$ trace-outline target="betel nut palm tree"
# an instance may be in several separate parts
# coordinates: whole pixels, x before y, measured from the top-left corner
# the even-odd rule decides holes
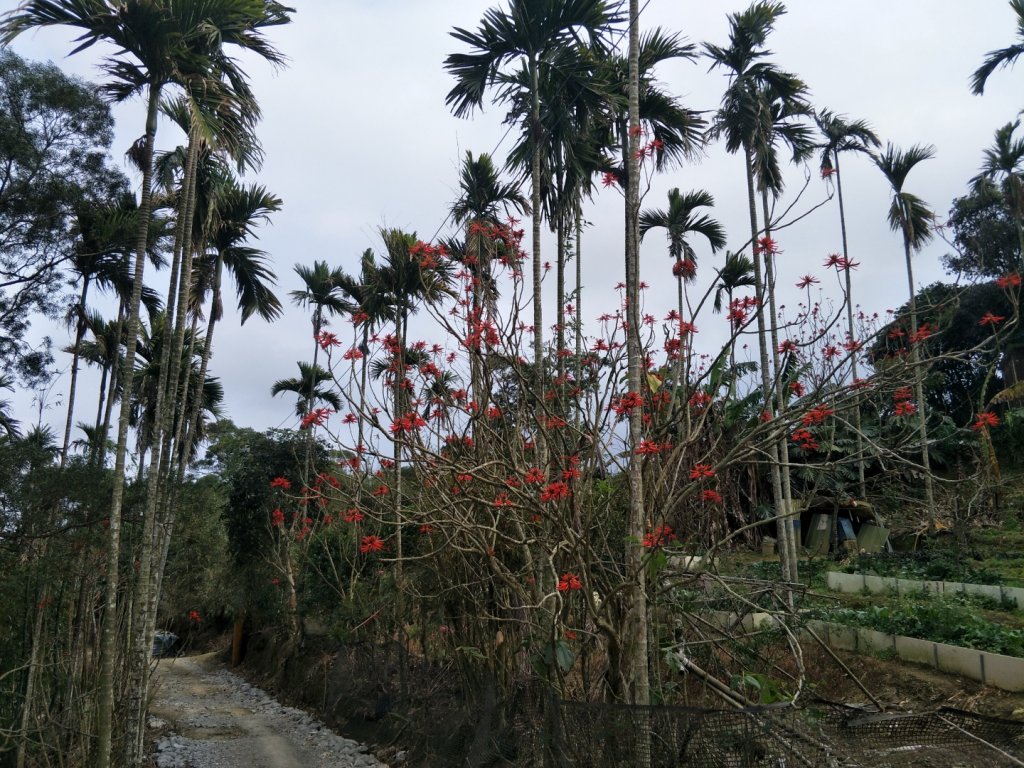
[[[524,65],[529,77],[527,99],[530,105],[529,115],[522,115],[535,135],[531,159],[532,273],[534,364],[538,372],[543,371],[543,318],[541,294],[542,263],[541,258],[541,136],[536,135],[541,129],[541,71],[549,68],[556,52],[586,37],[594,45],[601,44],[610,27],[619,20],[616,10],[620,3],[603,0],[511,0],[507,10],[492,8],[486,11],[476,31],[455,27],[451,36],[470,47],[470,53],[452,53],[445,59],[445,68],[454,76],[456,83],[446,96],[446,103],[457,117],[464,117],[483,107],[486,92],[494,88],[497,103],[506,103],[521,95],[515,74]]]
[[[287,23],[289,8],[263,0],[183,0],[178,3],[130,1],[115,3],[102,0],[31,0],[4,17],[0,27],[0,42],[7,43],[26,30],[48,26],[69,26],[81,31],[74,54],[100,42],[111,43],[118,51],[104,59],[103,68],[110,78],[101,90],[118,102],[145,93],[147,104],[145,130],[140,152],[142,172],[133,292],[129,307],[126,351],[121,385],[124,390],[119,419],[109,531],[106,615],[101,638],[101,666],[99,700],[96,715],[97,730],[96,765],[105,768],[110,764],[113,699],[113,656],[120,545],[120,522],[132,381],[144,267],[152,202],[152,164],[159,104],[164,88],[178,86],[191,92],[220,90],[221,76],[237,89],[245,85],[245,75],[223,51],[225,44],[247,48],[277,64],[283,60],[263,36],[260,27]]]
[[[1018,42],[1006,47],[988,52],[982,64],[971,76],[970,81],[972,94],[983,95],[988,79],[997,69],[1011,66],[1024,52],[1024,0],[1010,0],[1009,4],[1016,17],[1016,34]]]
[[[798,118],[811,113],[806,101],[806,86],[795,76],[764,60],[771,53],[763,47],[776,22],[786,12],[783,3],[760,0],[744,11],[729,15],[729,42],[726,47],[704,43],[704,53],[711,61],[711,69],[722,68],[728,76],[729,82],[712,126],[712,136],[723,136],[729,153],[744,152],[757,304],[756,310],[762,391],[765,409],[773,412],[781,401],[777,360],[774,383],[769,365],[778,353],[773,337],[777,336],[772,286],[770,222],[766,220],[762,229],[758,225],[756,192],[761,191],[763,211],[767,219],[769,194],[776,195],[782,190],[782,175],[775,144],[780,139],[789,144],[796,160],[810,150],[809,136]],[[772,492],[778,519],[785,522],[790,512],[781,464],[788,466],[784,456],[788,448],[784,437],[769,446]],[[788,522],[779,525],[783,577],[790,581],[796,581],[796,541]],[[764,318],[766,299],[769,311],[768,324]]]
[[[858,359],[852,296],[852,271],[849,251],[840,165],[840,156],[845,153],[871,154],[872,149],[880,146],[880,141],[868,123],[862,120],[849,120],[828,110],[819,110],[815,115],[815,121],[823,140],[819,144],[821,173],[824,178],[834,181],[839,210],[842,251],[844,262],[845,293],[848,341],[851,348],[850,361],[850,374],[852,383],[856,384],[858,377]],[[860,406],[858,402],[854,412],[854,425],[856,433],[858,485],[860,498],[865,498],[866,490]]]
[[[887,217],[891,229],[902,235],[909,294],[909,315],[910,327],[908,336],[918,418],[918,428],[921,445],[921,461],[924,478],[925,502],[930,529],[935,530],[936,513],[929,454],[927,418],[928,410],[923,391],[924,373],[920,350],[923,335],[918,325],[916,290],[913,276],[912,255],[932,239],[934,214],[922,199],[904,189],[907,177],[913,168],[923,161],[934,157],[935,151],[931,146],[915,145],[904,152],[889,143],[884,151],[874,157],[874,161],[891,187],[892,197]]]

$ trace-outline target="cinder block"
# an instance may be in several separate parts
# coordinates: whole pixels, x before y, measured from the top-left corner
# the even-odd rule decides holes
[[[898,595],[903,596],[909,594],[923,592],[925,588],[923,581],[908,579],[902,579],[898,578],[896,581],[896,591]]]
[[[827,575],[827,582],[829,589],[846,593],[857,593],[864,589],[864,576],[860,574],[851,574],[836,572],[829,572]]]
[[[1003,690],[1014,692],[1024,692],[1024,659],[993,653],[983,652],[984,674],[986,683]]]
[[[864,586],[870,593],[887,593],[894,584],[894,580],[870,575],[863,576]]]
[[[858,650],[864,651],[879,652],[890,651],[894,650],[894,636],[886,633],[864,628],[857,628],[857,634]]]
[[[981,651],[940,643],[936,643],[937,661],[938,667],[941,671],[965,676],[978,681],[982,680]]]
[[[993,599],[998,603],[1002,598],[1001,587],[989,585],[971,584],[963,584],[964,590],[969,594]]]
[[[1018,610],[1024,610],[1024,588],[1007,587],[1003,587],[1002,591],[1004,599],[1016,605]]]
[[[850,651],[855,651],[858,649],[857,636],[857,629],[834,623],[829,623],[828,628],[828,641],[831,646],[836,649]]]
[[[936,662],[934,642],[903,636],[895,636],[895,643],[896,652],[900,659],[909,662],[923,664],[934,667]]]

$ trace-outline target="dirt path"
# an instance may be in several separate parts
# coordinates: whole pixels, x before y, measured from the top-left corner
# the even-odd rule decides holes
[[[167,732],[155,742],[154,764],[160,768],[340,768],[388,768],[366,751],[363,745],[339,736],[302,711],[281,705],[262,691],[217,665],[212,654],[160,660],[155,676],[155,697],[150,710],[149,727]]]

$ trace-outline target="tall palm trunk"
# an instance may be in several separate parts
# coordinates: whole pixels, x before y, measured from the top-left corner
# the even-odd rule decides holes
[[[68,397],[67,413],[62,448],[60,456],[60,469],[65,466],[68,454],[73,423],[74,408],[77,391],[77,384],[81,347],[86,325],[86,304],[90,282],[89,276],[84,274],[78,307],[78,315],[72,361]]]
[[[625,558],[626,572],[629,584],[625,592],[626,614],[622,631],[623,651],[623,672],[629,688],[627,694],[631,703],[646,705],[650,703],[648,628],[646,584],[643,550],[640,544],[644,536],[645,516],[642,457],[635,452],[642,438],[643,408],[634,408],[630,411],[629,426],[630,458],[628,472],[630,494]],[[625,252],[628,379],[630,392],[642,393],[643,355],[640,339],[639,292],[639,161],[638,157],[640,120],[639,113],[639,13],[638,0],[630,0],[628,109],[629,115],[627,169]],[[649,752],[642,748],[638,759],[649,765]]]
[[[174,250],[168,289],[167,309],[156,398],[155,416],[150,443],[150,460],[137,587],[129,627],[131,642],[125,746],[125,762],[133,766],[142,760],[146,695],[148,687],[152,642],[149,626],[154,623],[150,613],[152,602],[154,557],[159,548],[160,509],[166,489],[166,467],[169,456],[167,436],[170,431],[177,405],[174,400],[181,363],[179,336],[183,343],[189,287],[191,283],[191,250],[190,237],[195,194],[196,167],[200,143],[193,128],[190,133],[179,207]],[[176,300],[178,305],[174,316],[170,314]],[[170,337],[172,329],[175,333],[173,343]]]
[[[748,206],[750,221],[755,287],[757,302],[755,315],[758,335],[759,363],[764,407],[768,414],[774,415],[772,384],[768,347],[768,334],[764,319],[765,286],[761,256],[758,244],[758,229],[752,155],[749,147],[744,147],[748,194]],[[785,508],[780,466],[780,459],[777,441],[770,436],[768,450],[770,478],[778,530],[780,560],[783,580],[789,581],[791,576],[789,539],[792,532],[788,523],[789,510]]]
[[[859,390],[856,392],[854,406],[854,424],[856,435],[856,460],[859,497],[866,500],[866,487],[863,436],[862,432],[862,419]],[[849,264],[848,244],[842,183],[842,177],[839,167],[839,151],[833,153],[841,231],[841,238],[844,260]],[[848,265],[845,269],[845,284],[848,331],[848,338],[852,346],[856,343],[853,309],[851,269]],[[858,380],[858,353],[855,345],[850,352],[851,379],[854,387]]]
[[[535,407],[538,430],[537,448],[539,465],[543,468],[547,459],[547,443],[544,431],[540,427],[543,411],[545,377],[544,362],[544,337],[541,284],[543,268],[541,261],[541,152],[540,148],[541,132],[541,122],[539,86],[539,63],[535,54],[531,54],[529,61],[532,91],[531,96],[531,131],[533,143],[531,153],[532,257],[533,327],[534,362],[535,376]]]
[[[778,317],[775,289],[774,256],[769,251],[764,258],[766,291],[769,302],[769,323],[777,414],[781,419],[787,407],[787,395],[782,378],[783,373],[779,354]],[[788,440],[786,434],[780,434],[778,444],[778,451],[781,464],[782,495],[784,508],[788,512],[785,520],[788,572],[788,580],[795,583],[798,579],[798,536],[792,525],[794,512],[793,503]],[[771,223],[767,189],[762,191],[763,230],[764,237],[771,238]]]
[[[142,157],[143,173],[138,226],[132,295],[129,306],[126,349],[122,378],[123,393],[119,411],[118,432],[113,479],[113,488],[108,533],[107,576],[104,617],[100,646],[100,662],[99,688],[96,717],[97,731],[96,768],[110,768],[113,717],[115,634],[118,601],[121,518],[125,479],[125,470],[135,359],[140,318],[141,299],[152,203],[153,154],[157,125],[160,85],[150,85],[146,125]]]
[[[928,443],[927,416],[928,409],[924,397],[923,383],[924,373],[919,347],[920,342],[912,340],[917,336],[918,330],[917,306],[912,266],[910,238],[904,229],[904,247],[909,293],[910,297],[909,302],[911,333],[910,355],[914,381],[915,395],[918,407],[918,430],[921,443],[921,459],[924,472],[925,502],[927,507],[930,531],[934,532],[937,519]]]

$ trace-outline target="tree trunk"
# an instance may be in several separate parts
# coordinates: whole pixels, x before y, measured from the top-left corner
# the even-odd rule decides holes
[[[854,398],[854,424],[856,435],[856,449],[859,497],[865,500],[867,495],[865,473],[864,450],[860,401],[860,393],[857,389]],[[849,265],[849,257],[844,202],[842,190],[842,177],[839,170],[839,152],[833,154],[840,219],[843,256]],[[845,270],[845,283],[849,342],[854,345],[856,341],[853,312],[851,267],[847,266]],[[856,386],[858,379],[858,351],[855,347],[850,351],[851,383]]]
[[[635,452],[642,438],[643,422],[643,408],[634,408],[630,411],[629,426],[630,457],[628,471],[630,493],[625,560],[628,585],[625,591],[623,670],[626,676],[628,693],[631,703],[645,705],[650,703],[648,627],[645,563],[641,544],[646,526],[643,480],[643,458]],[[628,107],[629,112],[628,149],[626,160],[627,176],[625,238],[625,256],[628,377],[629,391],[643,394],[644,357],[640,339],[639,294],[639,162],[638,157],[640,122],[638,85],[639,21],[638,0],[630,0]],[[636,758],[643,764],[649,764],[649,754],[645,748]]]
[[[138,209],[139,223],[137,235],[132,295],[129,307],[128,334],[122,378],[123,393],[119,413],[118,432],[108,533],[107,578],[104,617],[100,646],[101,658],[97,707],[97,768],[109,768],[111,752],[114,696],[114,662],[119,559],[120,554],[121,517],[125,478],[125,469],[135,358],[140,317],[140,309],[151,212],[152,194],[153,156],[160,92],[160,85],[150,85],[142,162],[143,174],[140,204]]]
[[[757,222],[756,201],[751,152],[748,147],[744,147],[748,194],[748,206],[750,221],[755,287],[757,302],[755,318],[757,326],[762,394],[765,412],[769,417],[774,418],[772,385],[768,346],[768,334],[764,319],[765,283],[762,274],[762,263],[758,240],[759,229]],[[787,523],[789,510],[785,508],[777,440],[769,438],[768,450],[770,479],[778,533],[780,561],[783,581],[790,581],[789,542],[791,530]]]
[[[910,239],[904,229],[904,249],[910,299],[909,303],[910,317],[910,350],[915,392],[918,409],[918,429],[921,442],[921,457],[924,474],[925,498],[930,532],[935,532],[937,519],[929,454],[927,422],[927,405],[925,401],[923,388],[924,372],[919,347],[924,342],[917,342],[913,340],[918,331],[917,308],[915,286],[913,277]]]
[[[83,275],[83,283],[79,301],[75,340],[74,344],[68,398],[67,414],[59,466],[62,470],[65,465],[68,454],[71,434],[73,427],[73,416],[76,394],[81,345],[85,330],[86,320],[86,304],[90,280],[89,275]]]

